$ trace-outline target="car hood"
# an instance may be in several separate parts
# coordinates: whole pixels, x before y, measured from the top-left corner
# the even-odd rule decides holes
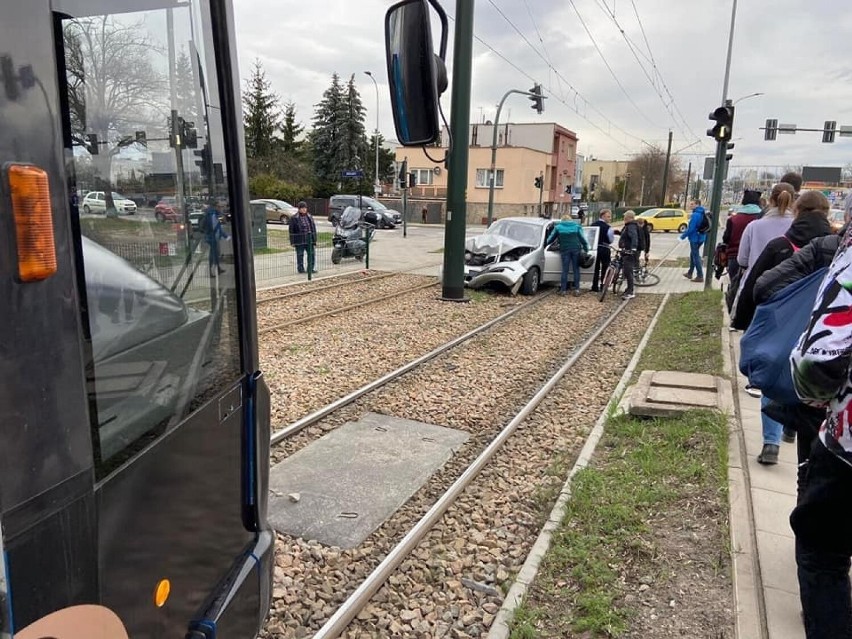
[[[485,234],[468,239],[465,244],[465,249],[473,254],[495,255],[513,250],[520,247],[535,248],[533,245],[498,235],[489,234]]]

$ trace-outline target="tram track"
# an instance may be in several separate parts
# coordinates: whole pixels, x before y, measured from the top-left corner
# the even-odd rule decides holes
[[[365,606],[391,575],[396,571],[435,523],[441,519],[476,476],[487,466],[488,462],[510,438],[517,429],[549,395],[567,373],[590,357],[589,352],[596,347],[599,351],[601,337],[627,309],[634,309],[641,314],[641,303],[638,299],[632,302],[622,302],[610,313],[602,313],[601,319],[584,339],[573,347],[567,361],[538,389],[530,400],[520,408],[503,428],[496,433],[478,433],[471,437],[472,444],[483,448],[471,461],[472,450],[463,451],[458,457],[471,462],[464,468],[458,468],[457,459],[447,465],[455,469],[455,477],[445,491],[436,485],[423,487],[411,502],[397,512],[405,519],[417,522],[410,526],[405,521],[390,521],[399,518],[395,515],[370,537],[370,545],[383,556],[382,560],[368,552],[372,559],[354,553],[349,559],[374,564],[375,568],[352,592],[351,585],[337,584],[333,587],[336,593],[351,592],[349,598],[329,617],[328,610],[331,603],[339,603],[339,597],[322,597],[323,605],[310,616],[314,621],[307,619],[300,634],[309,628],[316,628],[315,622],[319,615],[327,619],[315,635],[315,639],[339,636],[356,617],[365,634],[346,634],[352,636],[390,636],[388,625],[390,617],[375,614],[375,606],[369,614],[364,614]],[[301,419],[273,435],[272,444],[279,444],[311,425],[320,422],[353,402],[360,404],[347,412],[352,416],[365,406],[364,396],[377,389],[396,381],[427,363],[471,340],[504,323],[506,319],[518,316],[524,311],[537,307],[550,296],[542,296],[515,309],[442,346],[325,407]],[[298,546],[304,553],[306,544],[311,555],[324,554],[317,542],[296,542],[288,549],[294,552]],[[447,485],[449,469],[440,471],[438,476],[426,483]],[[341,568],[348,553],[330,552],[335,558],[332,563]],[[409,531],[392,547],[388,546],[387,533],[396,539],[404,528]],[[591,410],[584,410],[578,401],[573,409],[592,415],[601,407],[597,405]],[[600,367],[584,370],[584,375],[600,373]],[[617,368],[616,380],[626,364],[625,360]],[[398,587],[407,580],[401,579],[391,589]],[[627,333],[637,333],[632,323]],[[404,392],[404,389],[395,388],[391,393]],[[650,321],[651,307],[645,314]],[[420,557],[428,557],[431,553],[425,552]],[[593,304],[601,308],[596,299]],[[608,392],[602,395],[608,400]],[[310,590],[309,584],[301,584]],[[409,608],[405,615],[412,614]]]

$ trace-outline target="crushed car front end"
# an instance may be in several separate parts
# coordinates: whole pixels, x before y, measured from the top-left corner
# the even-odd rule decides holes
[[[514,294],[518,291],[529,268],[535,264],[540,252],[537,247],[499,236],[487,234],[467,240],[465,247],[465,264],[464,271],[465,285],[475,289],[494,283],[502,284]]]

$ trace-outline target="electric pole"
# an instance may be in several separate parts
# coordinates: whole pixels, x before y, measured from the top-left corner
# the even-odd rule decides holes
[[[666,205],[666,198],[668,183],[668,178],[670,162],[673,134],[670,129],[668,136],[668,143],[662,185],[662,191],[661,195],[660,206],[665,207]]]
[[[473,40],[474,0],[456,0],[456,20],[454,38],[454,61],[452,78],[451,119],[452,148],[448,158],[448,189],[442,285],[442,299],[450,301],[464,301],[464,251],[466,224],[466,192],[469,154],[469,137]]]
[[[687,202],[689,191],[689,187],[691,176],[691,168],[692,162],[689,162],[686,183],[683,200],[683,207],[685,207]]]

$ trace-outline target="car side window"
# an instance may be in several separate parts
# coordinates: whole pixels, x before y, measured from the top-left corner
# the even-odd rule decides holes
[[[225,211],[229,196],[217,73],[210,42],[195,35],[208,33],[209,14],[190,3],[158,9],[126,12],[103,0],[83,2],[53,1],[63,16],[57,24],[58,55],[62,60],[60,82],[69,190],[96,189],[100,210],[116,210],[113,194],[155,194],[155,201],[172,208],[174,215],[156,217],[154,204],[138,206],[133,216],[118,210],[119,220],[100,215],[81,218],[76,226],[84,348],[96,478],[107,476],[173,430],[199,408],[239,380],[241,364],[231,229],[225,221],[216,233],[194,234],[190,220],[189,197],[201,197],[206,205]],[[163,30],[167,22],[175,27],[170,35],[179,47],[170,56]],[[176,124],[196,132],[193,136],[171,134]],[[148,177],[150,165],[157,166],[155,177]],[[196,162],[200,151],[208,161]]]

